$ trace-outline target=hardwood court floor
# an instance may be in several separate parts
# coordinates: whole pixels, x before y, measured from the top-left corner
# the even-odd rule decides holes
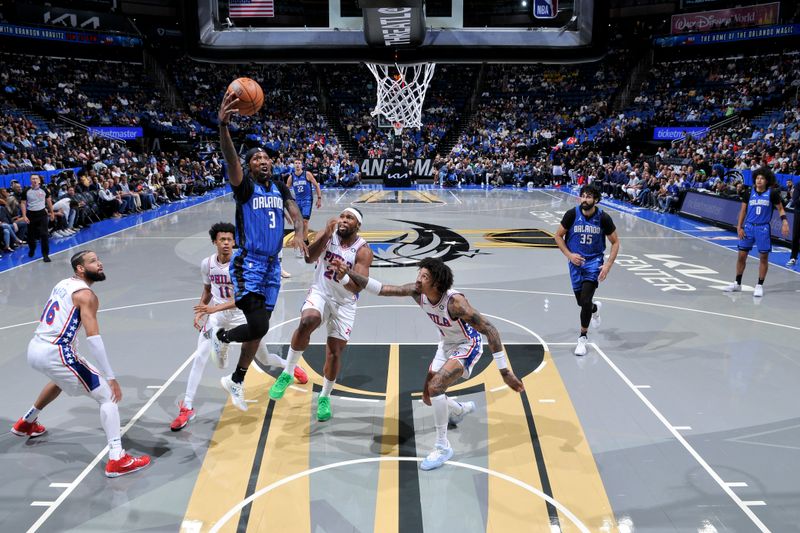
[[[433,444],[432,412],[419,401],[419,389],[437,340],[436,330],[411,300],[363,296],[333,401],[334,418],[321,424],[314,417],[324,355],[319,331],[303,359],[312,381],[292,388],[278,404],[265,395],[274,377],[252,368],[247,377],[248,413],[233,409],[218,384],[222,372],[209,364],[196,399],[198,417],[179,433],[168,430],[185,386],[196,334],[191,327],[191,307],[200,294],[198,262],[213,251],[206,232],[213,222],[232,219],[233,204],[229,196],[162,217],[91,243],[105,264],[108,280],[95,286],[101,302],[100,327],[125,395],[120,406],[127,449],[155,456],[149,470],[110,481],[102,475],[104,440],[95,403],[86,398],[61,397],[40,416],[49,433],[37,439],[24,440],[7,431],[0,436],[0,531],[306,531],[310,532],[523,531],[799,531],[800,424],[795,399],[800,370],[799,274],[772,266],[762,300],[751,297],[758,262],[748,260],[744,294],[726,295],[720,290],[732,278],[735,258],[727,240],[701,237],[712,230],[676,217],[605,206],[614,219],[623,245],[619,260],[596,295],[603,303],[601,326],[590,331],[590,352],[580,359],[572,354],[578,328],[578,309],[570,290],[566,261],[549,239],[564,212],[575,205],[575,198],[561,191],[425,191],[325,191],[323,208],[311,216],[314,229],[348,205],[357,205],[365,214],[363,232],[376,254],[371,276],[392,284],[413,281],[419,258],[442,256],[454,270],[456,285],[498,327],[515,371],[524,378],[526,393],[520,396],[506,389],[486,352],[472,378],[451,392],[462,400],[476,401],[477,409],[449,434],[456,453],[452,462],[434,472],[419,472],[418,462]],[[51,286],[70,273],[66,253],[55,255],[53,264],[30,263],[1,274],[0,355],[2,422],[8,428],[29,407],[45,380],[26,365],[25,350]],[[285,282],[267,339],[272,350],[284,353],[314,271],[295,262],[289,250],[283,263],[294,276]]]

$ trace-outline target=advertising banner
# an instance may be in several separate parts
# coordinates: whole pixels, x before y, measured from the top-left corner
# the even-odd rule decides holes
[[[682,139],[689,135],[695,138],[702,138],[708,133],[708,127],[674,127],[655,127],[653,133],[653,140],[662,141],[669,141],[678,139]]]
[[[89,134],[93,136],[99,136],[127,141],[128,140],[133,140],[143,136],[143,129],[140,127],[89,127],[88,130]]]
[[[754,26],[771,25],[778,23],[780,2],[774,3],[698,12],[673,15],[671,19],[671,34],[681,34],[691,32],[706,32],[730,28]]]
[[[740,41],[800,36],[800,24],[786,24],[784,25],[765,26],[754,28],[749,28],[710,33],[678,35],[654,38],[654,45],[658,47],[672,47],[728,43]]]
[[[69,43],[109,46],[137,47],[142,45],[142,40],[137,37],[99,33],[94,33],[53,28],[33,27],[0,23],[0,36],[64,42]]]

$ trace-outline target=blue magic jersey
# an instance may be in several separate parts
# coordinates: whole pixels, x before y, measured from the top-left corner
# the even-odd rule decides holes
[[[292,188],[294,192],[296,202],[299,204],[310,204],[312,201],[312,184],[307,178],[306,172],[304,169],[298,177],[293,171],[291,175],[292,179]]]
[[[595,209],[595,213],[587,219],[583,214],[579,206],[574,208],[575,218],[570,228],[567,228],[567,236],[566,243],[568,248],[571,252],[576,253],[587,259],[597,256],[602,256],[605,250],[605,235],[601,226],[601,218],[603,213],[599,208]]]
[[[233,187],[235,199],[237,203],[236,212],[236,242],[238,247],[243,250],[269,257],[275,256],[282,250],[284,233],[284,202],[290,200],[291,196],[287,187],[281,183],[270,180],[262,184],[257,182],[249,175],[245,175],[241,184],[237,187]]]
[[[749,198],[747,202],[747,206],[745,222],[752,224],[757,224],[761,225],[770,223],[773,209],[773,200],[771,197],[772,192],[769,188],[760,194],[754,186],[750,192]]]

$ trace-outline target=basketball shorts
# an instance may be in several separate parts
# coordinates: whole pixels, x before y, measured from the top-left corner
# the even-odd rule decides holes
[[[356,310],[357,306],[355,302],[349,303],[339,303],[334,301],[315,288],[313,286],[308,292],[304,303],[301,312],[307,309],[314,309],[318,311],[322,318],[322,323],[326,325],[327,329],[327,336],[347,341],[349,341],[356,314]]]
[[[600,255],[586,260],[582,266],[576,266],[570,262],[568,264],[573,291],[581,291],[583,282],[588,281],[592,282],[597,286],[599,274],[604,262],[604,256]]]
[[[453,359],[457,360],[463,365],[463,372],[462,376],[465,380],[470,377],[472,370],[482,354],[482,341],[480,337],[470,342],[456,345],[444,345],[440,342],[434,358],[429,368],[429,372],[438,372],[448,360]]]
[[[214,313],[207,315],[198,336],[196,354],[196,358],[209,357],[211,352],[211,333],[213,329],[219,327],[228,330],[240,325],[247,323],[243,312],[238,309],[231,309]]]
[[[771,243],[770,224],[759,224],[745,223],[743,229],[746,236],[738,241],[738,249],[744,251],[750,251],[755,244],[759,253],[770,253],[772,248]]]
[[[309,220],[312,212],[313,202],[297,202],[299,208],[303,219]]]
[[[272,311],[277,301],[281,280],[281,261],[275,256],[269,257],[244,250],[238,248],[234,253],[229,271],[233,282],[235,302],[239,302],[246,294],[251,293],[264,296],[265,301],[265,309]]]
[[[70,344],[52,344],[36,336],[29,342],[27,355],[29,365],[46,376],[67,394],[73,396],[88,395],[100,403],[104,403],[111,400],[111,391],[109,385],[96,369],[79,355],[75,350],[75,346]]]

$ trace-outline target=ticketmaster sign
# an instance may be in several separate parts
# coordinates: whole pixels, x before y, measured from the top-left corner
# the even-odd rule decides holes
[[[132,140],[143,137],[143,129],[140,127],[89,127],[88,131],[91,136],[99,136],[108,138],[112,138],[120,140]]]
[[[669,141],[677,139],[681,139],[689,135],[695,138],[699,138],[705,136],[708,131],[708,127],[654,127],[653,140],[664,141]]]

